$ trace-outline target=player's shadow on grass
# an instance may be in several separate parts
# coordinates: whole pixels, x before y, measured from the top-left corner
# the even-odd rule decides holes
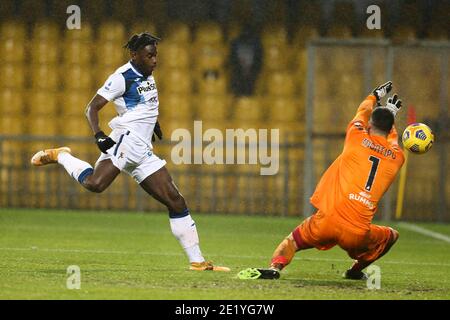
[[[304,279],[297,279],[293,280],[291,279],[285,279],[290,281],[293,286],[300,287],[329,287],[343,289],[366,289],[366,281],[357,281],[341,279],[331,280]]]

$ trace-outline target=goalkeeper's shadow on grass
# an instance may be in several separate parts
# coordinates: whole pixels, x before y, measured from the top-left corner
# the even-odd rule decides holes
[[[366,281],[352,281],[344,279],[328,280],[303,279],[284,279],[290,282],[293,286],[300,287],[329,287],[343,289],[349,288],[353,289],[357,288],[364,289],[366,288]]]

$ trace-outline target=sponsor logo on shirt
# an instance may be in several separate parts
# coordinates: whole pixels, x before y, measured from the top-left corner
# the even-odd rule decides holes
[[[137,90],[140,95],[146,92],[153,91],[151,90],[156,90],[156,85],[155,83],[151,83],[148,81],[143,81],[140,86],[137,87]]]
[[[112,83],[112,81],[110,81],[105,87],[104,89],[107,90],[109,90]]]
[[[349,200],[359,201],[360,202],[366,206],[367,208],[371,210],[375,208],[375,206],[373,202],[372,202],[363,195],[368,195],[365,193],[361,192],[360,194],[356,194],[352,193],[349,194]]]

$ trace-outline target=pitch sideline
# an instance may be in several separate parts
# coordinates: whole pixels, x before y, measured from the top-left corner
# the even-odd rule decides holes
[[[399,222],[397,225],[403,228],[423,235],[436,239],[444,241],[448,243],[450,243],[450,237],[447,236],[443,234],[429,230],[414,224],[403,222]]]

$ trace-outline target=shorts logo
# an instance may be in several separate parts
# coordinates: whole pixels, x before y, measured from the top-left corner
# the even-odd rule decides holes
[[[119,157],[118,155],[118,159],[124,158],[124,152],[120,152]]]

